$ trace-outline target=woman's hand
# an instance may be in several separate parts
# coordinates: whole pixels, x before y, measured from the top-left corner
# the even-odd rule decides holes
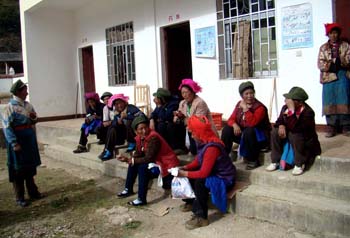
[[[149,127],[150,129],[155,130],[155,124],[154,119],[150,119],[149,123]]]
[[[286,138],[286,127],[284,125],[280,125],[278,128],[278,133],[279,137],[283,139]]]
[[[18,143],[13,146],[13,151],[17,152],[22,150],[21,149],[20,143],[19,145]]]
[[[291,99],[285,99],[285,103],[288,108],[288,110],[293,111],[293,113],[295,109],[295,105],[293,100]]]
[[[188,172],[184,170],[180,169],[179,168],[177,177],[187,177],[188,176]]]
[[[113,123],[110,121],[104,121],[103,124],[104,127],[107,127],[111,125]]]
[[[116,159],[117,157],[117,161],[118,160],[122,162],[126,162],[129,163],[129,158],[123,155],[117,155]]]
[[[239,136],[241,134],[241,130],[239,126],[237,125],[239,124],[234,123],[233,126],[233,131],[235,136]]]

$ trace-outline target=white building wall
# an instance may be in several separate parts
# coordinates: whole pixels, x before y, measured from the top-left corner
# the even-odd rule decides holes
[[[228,118],[240,97],[238,93],[238,85],[244,81],[251,80],[256,86],[256,97],[264,103],[271,111],[271,122],[275,120],[284,100],[282,95],[293,86],[303,87],[308,93],[310,98],[307,102],[313,107],[316,113],[316,123],[324,125],[325,121],[321,115],[322,101],[321,97],[322,87],[318,81],[319,74],[316,63],[319,46],[328,39],[324,34],[324,23],[332,21],[332,0],[307,0],[312,5],[313,27],[313,47],[288,50],[283,50],[279,40],[281,36],[281,12],[283,7],[304,3],[302,0],[276,0],[276,31],[278,55],[278,76],[276,80],[277,101],[272,101],[273,87],[273,78],[257,79],[229,80],[219,80],[218,57],[218,45],[215,58],[196,58],[194,51],[194,39],[195,29],[210,26],[216,26],[216,6],[214,0],[152,0],[121,0],[117,1],[105,0],[89,2],[77,10],[71,11],[63,11],[36,9],[34,13],[27,14],[26,31],[27,53],[29,58],[28,65],[28,76],[31,87],[38,87],[36,94],[42,91],[42,86],[64,88],[62,98],[55,96],[54,100],[40,106],[40,113],[47,115],[64,115],[71,114],[75,109],[75,96],[76,81],[81,83],[82,77],[79,68],[79,58],[77,52],[79,48],[92,45],[94,54],[94,60],[96,91],[101,94],[105,91],[110,91],[114,93],[124,93],[130,96],[133,103],[133,87],[125,86],[108,86],[108,77],[105,38],[105,29],[114,26],[131,21],[134,23],[134,34],[137,84],[149,84],[151,88],[151,93],[163,85],[160,33],[160,28],[166,26],[186,21],[190,21],[192,52],[192,59],[193,79],[203,87],[203,92],[198,94],[205,99],[212,111],[224,113],[224,119]],[[79,95],[80,103],[78,112],[82,112],[83,98]],[[39,101],[40,96],[32,98],[34,104]],[[72,106],[62,107],[68,101]],[[53,103],[54,107],[47,106]],[[40,67],[43,62],[44,68]],[[51,57],[56,54],[55,59]]]

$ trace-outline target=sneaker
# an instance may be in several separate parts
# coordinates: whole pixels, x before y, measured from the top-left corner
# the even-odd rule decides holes
[[[292,175],[297,176],[303,174],[303,167],[301,167],[295,166],[292,172]]]
[[[272,163],[264,169],[267,171],[270,171],[268,172],[274,171],[278,168],[278,164],[276,163]]]
[[[102,158],[101,159],[102,161],[106,161],[112,159],[113,158],[113,154],[108,150],[106,149],[104,154]]]
[[[180,205],[180,211],[185,212],[193,211],[192,210],[192,206],[193,208],[192,204],[188,203],[183,203],[185,204]]]
[[[203,217],[193,216],[190,220],[185,223],[186,228],[190,230],[206,226],[210,225],[209,224],[209,220],[207,219],[201,218]]]
[[[136,146],[136,143],[128,143],[128,146],[126,152],[130,152],[135,150]]]
[[[73,150],[73,153],[81,153],[88,152],[87,147],[85,146],[79,145],[78,144],[77,149]]]

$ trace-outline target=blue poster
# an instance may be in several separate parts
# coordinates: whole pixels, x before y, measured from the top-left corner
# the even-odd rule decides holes
[[[312,9],[311,3],[306,3],[304,4],[290,6],[282,8],[282,49],[305,48],[313,46]]]
[[[215,29],[214,25],[209,27],[201,28],[195,30],[195,53],[196,57],[215,57],[216,49],[216,40]]]

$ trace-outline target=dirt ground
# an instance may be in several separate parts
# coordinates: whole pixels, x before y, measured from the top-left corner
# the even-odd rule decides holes
[[[0,238],[61,237],[73,238],[77,237],[90,238],[134,237],[138,238],[165,237],[170,238],[174,237],[205,238],[225,237],[240,238],[308,238],[312,236],[296,232],[293,228],[280,227],[270,223],[236,216],[232,213],[222,214],[214,209],[210,209],[209,226],[190,231],[185,228],[184,224],[190,217],[192,213],[184,213],[178,210],[182,200],[174,200],[169,197],[164,198],[162,193],[155,189],[150,190],[148,196],[149,205],[138,208],[128,206],[126,202],[136,197],[118,199],[115,195],[116,191],[122,190],[124,181],[120,179],[105,177],[96,172],[83,168],[54,161],[42,156],[42,165],[38,170],[36,181],[40,191],[46,195],[44,199],[37,201],[33,201],[29,207],[21,208],[15,205],[12,187],[8,181],[5,154],[4,150],[0,150]]]

